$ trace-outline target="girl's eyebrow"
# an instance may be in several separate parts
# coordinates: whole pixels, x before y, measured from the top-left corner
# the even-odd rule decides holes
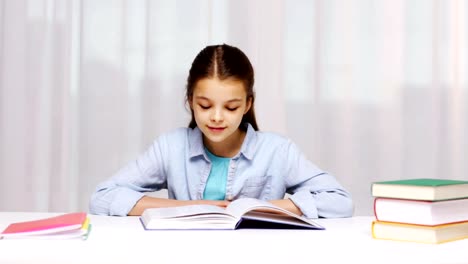
[[[203,96],[195,96],[195,100],[196,99],[208,100],[209,102],[209,99]]]
[[[202,96],[195,96],[195,99],[199,99],[203,100],[212,101],[209,98]],[[233,98],[235,99],[231,99],[226,102],[228,103],[242,101],[242,99],[238,98]]]

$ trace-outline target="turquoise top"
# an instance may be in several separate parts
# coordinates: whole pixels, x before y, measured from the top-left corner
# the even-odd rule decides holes
[[[203,199],[208,200],[224,200],[226,192],[226,184],[229,166],[231,158],[220,157],[213,154],[207,149],[205,148],[206,153],[211,162],[211,168],[210,173],[207,180],[205,189],[203,195]]]

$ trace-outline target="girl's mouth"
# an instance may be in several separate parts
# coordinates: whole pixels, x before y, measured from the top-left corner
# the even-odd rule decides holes
[[[212,127],[208,126],[208,127],[210,130],[210,131],[219,133],[220,132],[224,131],[225,127]]]

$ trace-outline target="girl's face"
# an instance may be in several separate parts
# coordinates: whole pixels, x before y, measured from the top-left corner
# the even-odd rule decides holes
[[[250,109],[251,103],[251,99],[247,100],[247,96],[243,82],[233,79],[220,80],[217,78],[206,78],[198,81],[194,87],[193,96],[190,101],[190,105],[193,110],[194,116],[198,127],[204,135],[205,144],[213,146],[220,143],[230,145],[238,141],[241,135],[239,128],[243,115]]]

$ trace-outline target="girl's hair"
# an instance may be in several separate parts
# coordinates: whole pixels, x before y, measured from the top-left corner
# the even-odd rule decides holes
[[[249,110],[242,118],[240,129],[246,130],[245,123],[250,123],[255,130],[258,130],[258,126],[256,120],[254,108],[254,92],[253,88],[254,82],[254,70],[247,56],[239,49],[235,47],[224,44],[222,45],[214,45],[205,47],[195,58],[190,69],[186,87],[186,101],[192,100],[194,88],[199,80],[206,78],[217,78],[221,80],[225,80],[229,78],[235,79],[243,82],[247,95],[247,100],[251,98],[251,106]],[[191,120],[189,124],[189,128],[195,128],[197,125],[195,121],[193,109],[190,107],[191,115]]]

